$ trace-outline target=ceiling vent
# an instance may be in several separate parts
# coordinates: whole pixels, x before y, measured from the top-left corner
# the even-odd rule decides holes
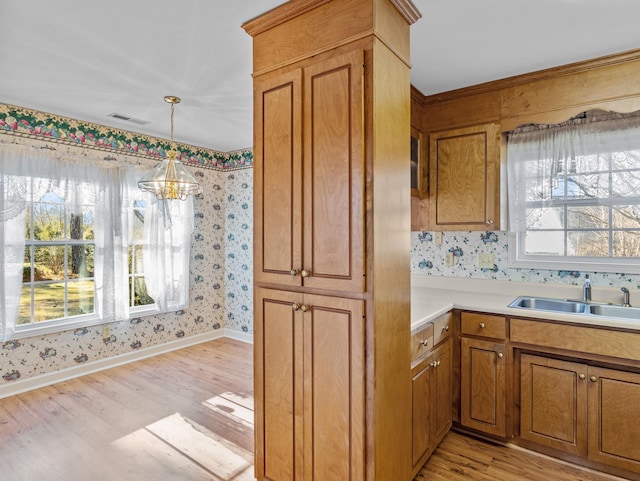
[[[139,125],[147,125],[151,122],[131,117],[122,114],[116,113],[112,113],[106,116],[110,117],[127,122],[133,123]]]

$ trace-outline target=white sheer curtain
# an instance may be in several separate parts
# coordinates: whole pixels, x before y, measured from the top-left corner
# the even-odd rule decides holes
[[[129,318],[129,246],[132,241],[133,201],[142,199],[146,202],[145,229],[148,241],[144,251],[145,280],[159,310],[179,309],[186,306],[188,302],[190,248],[193,228],[193,200],[160,202],[138,189],[137,181],[147,170],[136,166],[119,164],[81,158],[64,158],[52,153],[37,151],[31,148],[0,145],[0,240],[2,244],[0,263],[2,270],[0,277],[0,339],[8,339],[16,332],[23,278],[23,267],[25,259],[26,208],[31,200],[37,201],[48,191],[63,199],[67,212],[80,215],[84,206],[93,206],[95,251],[94,257],[95,314],[87,323],[98,320],[115,321]]]
[[[573,119],[565,123],[553,125],[532,125],[519,128],[508,134],[507,149],[507,178],[509,231],[516,234],[523,233],[527,226],[527,205],[534,202],[539,207],[550,207],[557,193],[560,177],[566,173],[582,175],[587,179],[590,172],[594,172],[594,186],[596,173],[606,171],[609,162],[616,162],[610,155],[616,152],[639,150],[640,146],[640,115],[592,111],[581,118]],[[604,193],[605,186],[600,189],[594,187],[592,191],[585,192],[583,197],[596,199]],[[639,194],[630,191],[621,185],[613,193],[619,196]],[[634,184],[627,183],[625,187],[634,189]]]
[[[190,248],[194,226],[193,198],[189,197],[186,201],[175,200],[171,201],[158,200],[154,198],[147,204],[145,219],[145,241],[143,249],[143,259],[146,285],[148,293],[155,301],[160,311],[181,309],[187,307],[189,298],[189,272]]]
[[[0,326],[0,339],[5,340],[13,335],[20,302],[22,284],[25,238],[25,206],[26,180],[13,176],[6,167],[10,161],[11,170],[19,168],[25,162],[25,156],[23,152],[17,152],[9,157],[0,151],[0,241],[2,245],[0,252],[0,262],[2,266],[2,275],[0,275],[0,312],[2,319]]]

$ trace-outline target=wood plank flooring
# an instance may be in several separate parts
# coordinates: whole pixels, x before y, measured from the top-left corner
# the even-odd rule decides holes
[[[228,339],[220,339],[0,400],[0,481],[253,481],[253,423],[252,346]],[[612,477],[587,471],[523,451],[496,446],[451,432],[414,481],[515,481],[611,481]]]

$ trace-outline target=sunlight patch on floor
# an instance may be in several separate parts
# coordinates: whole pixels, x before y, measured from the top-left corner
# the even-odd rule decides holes
[[[150,458],[163,459],[164,464],[171,464],[173,468],[180,470],[187,468],[186,464],[191,463],[188,470],[203,469],[217,481],[245,481],[254,480],[253,473],[253,454],[178,413],[175,413],[115,441],[112,446],[126,453],[129,458],[138,450],[142,461],[148,454]],[[163,441],[157,444],[151,437]]]
[[[253,428],[254,422],[253,399],[244,398],[236,395],[233,393],[227,392],[207,400],[202,404],[215,412],[226,416],[246,427]]]

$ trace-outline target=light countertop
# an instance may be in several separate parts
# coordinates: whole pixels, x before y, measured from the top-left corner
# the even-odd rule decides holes
[[[454,308],[522,317],[530,317],[606,327],[640,330],[640,321],[609,317],[562,313],[507,307],[517,296],[526,295],[555,298],[580,299],[582,292],[581,286],[502,281],[478,279],[458,278],[412,274],[411,313],[411,331]],[[603,287],[594,285],[592,295],[593,301],[621,303],[622,295],[619,288]]]

